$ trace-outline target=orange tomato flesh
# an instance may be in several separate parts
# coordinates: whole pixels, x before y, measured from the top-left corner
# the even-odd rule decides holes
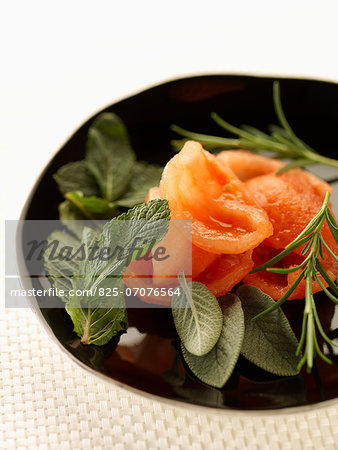
[[[185,218],[192,221],[192,243],[206,251],[219,254],[240,254],[255,247],[266,238],[272,235],[273,230],[269,218],[263,209],[259,207],[244,185],[236,176],[229,166],[219,162],[216,157],[205,151],[199,143],[188,141],[179,153],[171,159],[164,169],[160,185],[161,194],[163,198],[168,200],[171,213],[173,218]]]
[[[264,271],[249,275],[250,270],[275,256],[301,232],[321,206],[326,192],[331,190],[331,186],[299,168],[280,175],[274,173],[283,166],[282,162],[241,150],[223,151],[216,157],[207,152],[196,142],[188,141],[180,152],[171,159],[164,169],[160,185],[149,190],[146,201],[161,198],[168,200],[172,220],[190,220],[192,224],[192,241],[171,228],[159,245],[164,247],[173,258],[160,262],[153,260],[149,262],[134,261],[127,269],[124,280],[128,287],[141,287],[139,274],[146,269],[153,275],[142,279],[142,287],[159,287],[178,286],[172,275],[182,270],[194,280],[205,284],[217,297],[229,292],[239,281],[256,286],[276,300],[282,297],[297,278],[301,271],[280,275]],[[324,248],[323,266],[333,280],[338,276],[338,265]],[[303,261],[300,247],[279,263],[281,267],[294,267]],[[325,223],[321,234],[333,252],[337,253],[338,246]],[[143,301],[170,305],[171,297],[145,296]],[[289,299],[305,298],[305,280],[302,280]],[[191,250],[192,266],[184,265],[186,256]],[[322,290],[317,282],[312,282],[313,293]]]
[[[251,153],[251,152],[243,150],[228,150],[220,152],[217,156],[218,161],[226,165],[229,165],[231,169],[240,180],[243,181],[262,175],[273,173],[280,169],[285,164],[280,161],[274,159]]]
[[[248,274],[243,278],[244,283],[255,286],[272,297],[273,299],[278,300],[284,295],[296,280],[300,274],[302,269],[296,271],[288,274],[278,274],[269,272],[265,270],[252,274]],[[257,267],[277,255],[280,251],[262,244],[253,251],[253,258],[254,266]],[[291,268],[299,265],[305,259],[294,251],[278,263],[275,267],[287,268]],[[303,278],[300,283],[289,297],[289,300],[305,298],[305,286],[306,282]],[[332,280],[337,277],[338,263],[329,263],[324,260],[322,263],[325,269]],[[317,281],[312,281],[312,286],[313,294],[322,290],[322,289]],[[320,275],[321,282],[327,287],[327,284]]]
[[[217,258],[206,268],[207,269],[198,276],[198,281],[206,285],[211,292],[217,297],[219,297],[227,293],[238,283],[242,280],[245,275],[247,275],[254,265],[252,258],[252,249],[242,254],[236,255],[217,255]]]
[[[300,169],[294,169],[280,175],[271,174],[259,176],[248,180],[245,183],[247,187],[256,200],[267,213],[274,229],[273,235],[267,238],[265,243],[275,248],[285,248],[286,245],[294,240],[305,227],[321,207],[326,192],[333,190],[327,183],[319,180],[312,175]],[[323,237],[329,241],[328,244],[333,244],[333,238],[326,225],[323,230]],[[296,252],[301,253],[301,248]]]

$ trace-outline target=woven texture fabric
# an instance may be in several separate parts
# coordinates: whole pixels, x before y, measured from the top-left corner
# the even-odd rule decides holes
[[[305,413],[274,415],[227,415],[214,413],[208,409],[192,409],[188,406],[176,407],[160,401],[153,401],[131,393],[93,376],[75,364],[51,341],[31,310],[5,310],[0,319],[1,376],[0,389],[0,448],[11,449],[94,449],[178,449],[290,449],[294,450],[304,448],[329,450],[338,448],[338,403],[324,408],[317,408]]]

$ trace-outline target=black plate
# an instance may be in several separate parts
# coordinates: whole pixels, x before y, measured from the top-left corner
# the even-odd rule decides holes
[[[338,383],[337,366],[319,365],[325,392],[319,393],[314,377],[305,375],[284,379],[279,379],[253,367],[242,357],[237,370],[223,390],[212,389],[197,382],[188,376],[182,386],[181,368],[175,349],[171,343],[175,335],[170,313],[168,309],[132,309],[129,313],[130,325],[147,334],[141,344],[132,347],[120,344],[116,347],[117,339],[102,347],[83,346],[73,333],[71,320],[63,309],[40,309],[39,316],[66,351],[88,367],[125,385],[162,397],[222,408],[251,409],[270,409],[309,404],[338,397]],[[241,76],[214,75],[175,80],[147,90],[110,106],[104,110],[117,113],[127,125],[133,146],[139,159],[164,165],[173,155],[170,145],[170,140],[177,137],[170,131],[170,124],[175,123],[186,128],[206,133],[219,134],[223,132],[209,118],[210,111],[215,111],[235,125],[245,123],[264,129],[269,123],[276,123],[272,102],[272,79]],[[281,79],[281,92],[285,112],[296,133],[323,154],[334,157],[335,147],[329,131],[337,129],[338,84],[311,80]],[[88,128],[96,116],[95,115],[75,132],[47,166],[35,186],[22,214],[22,219],[58,219],[58,205],[62,200],[52,176],[59,167],[68,162],[83,159]],[[289,302],[285,310],[297,333],[299,328],[298,318],[302,313],[302,301]],[[320,313],[328,328],[334,313],[333,304],[323,297],[321,301]],[[22,283],[27,289],[38,280],[23,279]],[[18,239],[19,263],[22,265],[21,238],[19,234]]]

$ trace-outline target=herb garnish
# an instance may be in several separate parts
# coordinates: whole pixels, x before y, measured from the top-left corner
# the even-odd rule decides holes
[[[271,373],[281,376],[293,376],[299,373],[299,367],[300,357],[296,353],[298,342],[290,325],[285,315],[281,309],[274,310],[272,313],[258,321],[253,321],[252,318],[256,316],[258,312],[268,308],[275,303],[273,299],[256,287],[247,285],[243,285],[236,291],[236,295],[240,298],[244,314],[245,324],[245,332],[241,352],[246,358],[257,366]]]
[[[54,178],[58,185],[60,191],[66,199],[60,206],[60,220],[67,220],[80,219],[89,220],[111,219],[121,213],[120,208],[129,208],[143,202],[150,188],[159,184],[163,168],[157,165],[136,161],[136,156],[131,146],[126,127],[119,117],[112,113],[101,113],[89,128],[86,149],[85,160],[72,162],[63,166],[54,174]]]
[[[306,363],[308,371],[312,369],[314,359],[317,353],[325,362],[332,363],[322,352],[319,347],[316,335],[316,327],[327,344],[333,345],[332,341],[326,335],[320,323],[316,308],[312,290],[312,280],[317,281],[325,293],[333,302],[338,303],[338,287],[331,279],[318,258],[323,258],[323,246],[337,262],[337,257],[324,240],[321,234],[322,226],[326,221],[334,238],[338,243],[338,226],[329,208],[330,193],[327,193],[322,207],[298,237],[285,248],[279,255],[255,269],[251,273],[266,269],[274,273],[283,274],[302,270],[299,276],[282,298],[269,308],[256,316],[254,320],[260,318],[273,311],[284,303],[296,288],[302,279],[306,279],[305,304],[301,339],[296,352],[299,356],[304,348],[304,355],[299,363],[299,369]],[[182,140],[173,140],[172,144],[179,151],[186,140],[193,139],[198,141],[210,150],[221,151],[219,150],[237,148],[250,150],[257,153],[270,152],[274,158],[283,158],[291,160],[277,171],[277,175],[297,167],[302,167],[316,163],[321,163],[338,168],[338,161],[321,155],[295,135],[286,118],[282,107],[279,81],[274,81],[273,86],[273,101],[276,114],[280,126],[274,125],[270,127],[272,133],[268,134],[250,126],[235,127],[224,120],[215,112],[211,112],[211,118],[220,126],[227,131],[238,136],[237,140],[192,132],[175,125],[170,126],[172,130],[186,138]],[[272,268],[272,266],[297,248],[306,244],[302,253],[305,259],[299,266],[287,269]],[[329,289],[325,287],[322,280],[328,284]]]
[[[84,227],[81,243],[67,233],[56,231],[50,235],[49,241],[56,239],[63,243],[70,244],[75,248],[79,248],[83,244],[85,257],[79,264],[75,261],[62,258],[48,258],[50,250],[44,255],[46,271],[58,287],[63,288],[67,292],[75,292],[72,296],[67,295],[63,300],[66,304],[66,309],[73,322],[75,331],[83,343],[88,344],[104,345],[118,332],[127,328],[128,324],[127,313],[125,309],[123,275],[128,265],[136,256],[140,258],[142,249],[134,253],[135,248],[129,246],[134,241],[143,243],[145,251],[149,251],[167,232],[170,215],[170,211],[166,200],[155,200],[138,205],[107,223],[100,234],[90,228]],[[104,258],[90,258],[91,250],[99,246],[103,248],[110,248],[110,255]],[[80,291],[92,292],[89,296],[76,295]],[[112,292],[115,287],[118,293],[116,297],[104,293]],[[114,251],[118,245],[125,250],[121,253]]]
[[[181,344],[181,351],[185,361],[191,371],[203,382],[213,387],[222,388],[229,379],[234,369],[240,354],[242,344],[244,335],[244,317],[241,305],[241,302],[237,296],[232,294],[228,294],[219,300],[221,312],[221,332],[219,338],[216,343],[208,353],[201,356],[197,356],[188,351],[183,342]]]
[[[292,376],[299,373],[298,365],[300,357],[295,354],[298,343],[289,323],[282,310],[274,311],[272,315],[258,322],[252,321],[257,312],[274,304],[274,300],[255,286],[241,286],[234,294],[230,293],[216,299],[206,286],[198,282],[187,283],[183,275],[179,274],[179,296],[175,290],[172,299],[172,313],[177,331],[181,340],[180,349],[181,356],[191,372],[201,381],[213,387],[222,388],[229,379],[234,370],[241,353],[254,364],[267,372],[281,376]],[[205,342],[200,342],[200,337],[204,337]],[[210,336],[205,337],[205,333],[209,332]],[[201,343],[204,348],[201,352]]]
[[[290,169],[298,167],[302,167],[316,163],[319,163],[338,168],[338,161],[319,154],[295,135],[288,122],[283,111],[280,96],[280,86],[278,81],[273,82],[273,101],[276,114],[280,126],[273,125],[270,127],[271,133],[267,134],[253,127],[245,125],[239,128],[230,124],[220,117],[217,113],[213,112],[210,115],[215,122],[224,129],[232,134],[237,135],[238,139],[233,139],[197,133],[186,130],[176,125],[172,125],[171,129],[178,134],[188,139],[180,140],[173,140],[172,144],[179,152],[186,140],[190,139],[197,140],[209,150],[219,151],[223,149],[232,149],[237,148],[250,150],[257,153],[268,152],[274,157],[291,159],[291,162],[283,166],[277,173],[282,173]]]
[[[149,189],[160,182],[163,167],[138,161],[131,145],[126,127],[117,115],[110,113],[101,113],[89,128],[84,160],[69,163],[59,169],[53,177],[65,199],[59,206],[60,219],[72,234],[56,231],[49,236],[48,243],[55,239],[62,243],[71,243],[73,247],[84,245],[85,253],[89,253],[89,247],[99,242],[111,247],[118,243],[126,246],[138,236],[137,226],[124,228],[124,236],[114,236],[113,229],[116,233],[116,221],[126,220],[141,224],[145,220],[168,219],[170,212],[166,201],[143,203]],[[103,297],[86,299],[66,295],[62,299],[66,304],[66,309],[73,321],[75,331],[84,343],[106,344],[118,331],[128,328],[127,314],[124,308],[124,299],[114,307],[104,307],[106,303],[110,306],[111,300]],[[67,292],[71,290],[84,289],[93,290],[93,285],[104,284],[112,288],[115,282],[120,292],[124,289],[121,276],[130,261],[127,255],[117,261],[105,260],[105,268],[96,261],[86,260],[77,265],[61,259],[48,260],[48,251],[45,256],[45,267],[49,277],[54,278],[54,284],[62,288]],[[142,230],[142,238],[153,242],[155,228],[151,226]],[[103,228],[95,221],[101,219],[114,219]],[[121,210],[140,204],[120,216]],[[87,220],[86,225],[92,228],[83,228],[83,220]],[[67,274],[72,271],[72,277]],[[117,274],[117,278],[110,278]]]
[[[323,246],[333,258],[338,261],[337,255],[331,250],[321,234],[322,228],[325,221],[326,221],[334,238],[338,243],[338,226],[329,208],[330,193],[327,192],[323,203],[320,209],[300,234],[289,244],[285,248],[282,252],[270,260],[251,271],[252,274],[265,269],[270,272],[281,274],[286,274],[302,269],[296,280],[282,297],[272,306],[254,317],[253,321],[265,316],[281,306],[289,297],[296,288],[303,278],[306,280],[305,298],[305,303],[301,338],[297,350],[297,356],[304,350],[304,354],[299,364],[300,369],[306,362],[308,371],[311,371],[317,353],[327,364],[332,362],[322,352],[319,347],[316,334],[316,327],[324,340],[330,345],[334,345],[322,328],[317,312],[312,289],[312,281],[317,281],[325,293],[334,303],[338,304],[338,288],[324,268],[320,260],[324,260]],[[290,268],[277,268],[271,267],[290,253],[305,244],[306,244],[302,252],[305,259],[302,263],[297,266]],[[322,279],[326,282],[331,290],[324,286]]]
[[[89,129],[86,147],[85,163],[88,170],[94,178],[99,187],[103,198],[108,202],[112,202],[121,196],[128,186],[132,173],[132,168],[136,158],[131,146],[127,130],[124,124],[116,115],[109,113],[103,113],[97,118]]]
[[[216,344],[221,334],[223,320],[222,311],[216,298],[209,290],[206,286],[198,282],[187,283],[183,273],[178,274],[180,286],[176,288],[172,297],[172,313],[176,329],[185,348],[193,355],[200,356],[207,354]]]
[[[328,206],[331,194],[327,193],[322,207],[299,236],[276,257],[252,271],[266,270],[277,273],[286,273],[301,270],[299,277],[284,296],[277,302],[255,287],[246,285],[218,299],[203,284],[196,282],[188,284],[182,274],[178,275],[180,285],[172,299],[172,314],[180,340],[180,353],[190,370],[200,381],[217,388],[222,388],[229,380],[239,359],[244,358],[263,370],[278,376],[292,376],[298,374],[305,362],[310,372],[317,354],[326,362],[332,363],[320,350],[315,328],[329,345],[334,345],[324,331],[319,320],[312,290],[312,280],[316,280],[331,300],[338,304],[338,289],[320,262],[323,257],[323,247],[337,262],[337,257],[324,240],[321,231],[325,220],[337,242],[338,226]],[[166,201],[158,200],[142,204],[150,187],[159,184],[162,171],[161,167],[137,161],[131,146],[125,125],[115,114],[103,113],[95,120],[89,129],[85,159],[65,165],[54,176],[65,199],[59,208],[61,220],[74,219],[91,219],[93,230],[76,223],[68,225],[72,234],[55,231],[49,236],[74,246],[84,244],[84,253],[88,256],[91,248],[100,245],[114,248],[115,243],[127,247],[129,242],[140,236],[153,241],[155,229],[133,227],[126,233],[117,233],[112,225],[127,220],[146,220],[169,219],[170,212]],[[224,148],[245,148],[256,152],[269,151],[276,157],[292,159],[279,172],[319,162],[338,167],[338,161],[321,156],[297,137],[289,126],[281,106],[279,83],[274,82],[274,105],[281,128],[274,126],[270,135],[251,127],[236,128],[227,123],[215,113],[210,116],[226,130],[239,136],[236,140],[192,133],[175,126],[171,128],[186,137],[198,140],[209,148],[217,150]],[[123,294],[112,305],[111,298],[95,295],[89,299],[66,294],[62,299],[74,325],[74,330],[85,344],[105,345],[113,336],[128,329],[128,318]],[[55,284],[67,292],[71,290],[113,288],[123,289],[122,274],[134,256],[126,253],[118,259],[93,260],[89,257],[77,264],[66,260],[46,261],[45,267]],[[284,303],[304,277],[306,281],[306,290],[302,332],[299,344],[280,306]],[[289,270],[271,267],[285,256],[304,244],[302,264]],[[102,228],[95,227],[95,219],[113,219]],[[165,226],[156,231],[156,237],[163,236],[167,230]],[[120,210],[141,203],[121,216]]]

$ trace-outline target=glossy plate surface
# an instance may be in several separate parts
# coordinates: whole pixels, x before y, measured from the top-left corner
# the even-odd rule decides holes
[[[237,371],[223,390],[211,389],[188,377],[182,382],[182,367],[172,342],[176,335],[169,309],[129,309],[130,330],[122,338],[119,344],[114,339],[103,347],[83,346],[74,334],[70,318],[63,309],[40,309],[37,314],[66,351],[90,368],[118,382],[144,392],[171,399],[221,408],[233,408],[243,410],[261,410],[290,407],[311,404],[338,397],[338,357],[332,356],[336,363],[331,366],[320,364],[319,368],[323,383],[323,393],[318,392],[318,384],[312,375],[280,379],[255,368],[241,356]],[[133,147],[139,159],[164,165],[173,155],[169,140],[177,137],[170,130],[170,124],[175,123],[185,128],[211,134],[222,135],[222,130],[217,127],[208,116],[214,110],[233,125],[249,124],[264,130],[270,123],[276,123],[272,101],[272,79],[240,76],[219,75],[197,77],[175,80],[147,90],[117,103],[106,109],[119,115],[127,126]],[[336,109],[338,102],[338,85],[321,81],[282,79],[281,84],[282,102],[288,119],[297,134],[321,153],[333,157],[337,156],[336,147],[328,130],[336,130],[338,120]],[[96,116],[93,116],[69,139],[49,164],[34,187],[21,218],[33,220],[58,219],[58,205],[62,200],[52,176],[59,167],[68,162],[83,159],[88,128]],[[333,304],[321,295],[319,313],[327,328],[338,328]],[[297,335],[300,327],[299,319],[302,315],[303,301],[295,301],[287,304],[284,309]],[[32,285],[37,287],[38,279],[23,279],[22,283],[27,290]],[[333,174],[325,171],[321,173],[323,178],[337,178],[338,173]],[[20,246],[21,238],[19,234],[18,239],[19,264],[23,264]],[[335,210],[338,211],[337,196],[334,196]],[[337,331],[332,331],[332,337],[338,337]]]

